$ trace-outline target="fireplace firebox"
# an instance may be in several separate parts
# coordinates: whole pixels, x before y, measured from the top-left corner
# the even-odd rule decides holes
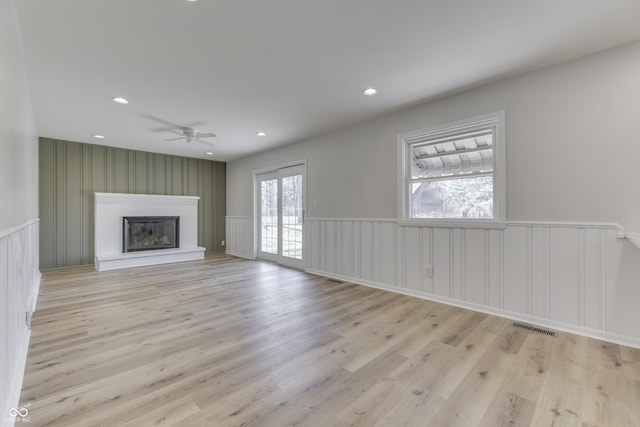
[[[123,217],[123,253],[131,252],[175,248],[179,248],[179,216],[157,216],[133,217],[129,217]]]

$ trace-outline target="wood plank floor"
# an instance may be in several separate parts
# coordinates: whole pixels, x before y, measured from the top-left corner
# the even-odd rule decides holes
[[[512,321],[423,300],[331,280],[270,264],[217,255],[200,261],[99,273],[90,268],[44,273],[37,310],[32,321],[32,335],[20,405],[28,407],[31,426],[373,426],[640,426],[640,351],[564,333],[552,337],[512,327]]]

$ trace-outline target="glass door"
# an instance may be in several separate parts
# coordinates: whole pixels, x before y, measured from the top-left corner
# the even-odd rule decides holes
[[[275,171],[258,175],[258,200],[259,211],[258,220],[259,246],[258,254],[259,258],[275,261],[282,264],[298,268],[303,268],[304,224],[304,165],[299,165],[280,169]]]

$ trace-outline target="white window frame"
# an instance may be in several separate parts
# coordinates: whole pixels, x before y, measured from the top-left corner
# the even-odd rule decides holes
[[[400,225],[465,228],[504,228],[506,224],[506,184],[505,125],[505,111],[499,111],[493,113],[406,133],[398,135],[398,216]],[[450,136],[463,132],[479,129],[488,127],[495,127],[493,146],[493,219],[460,219],[454,218],[448,219],[410,218],[410,165],[409,155],[412,145],[419,142]]]

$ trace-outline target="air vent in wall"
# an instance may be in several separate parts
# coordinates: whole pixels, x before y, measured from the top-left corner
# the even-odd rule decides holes
[[[544,334],[550,336],[555,336],[556,332],[554,331],[540,328],[525,324],[514,322],[513,325],[515,327],[528,330],[534,332]]]

